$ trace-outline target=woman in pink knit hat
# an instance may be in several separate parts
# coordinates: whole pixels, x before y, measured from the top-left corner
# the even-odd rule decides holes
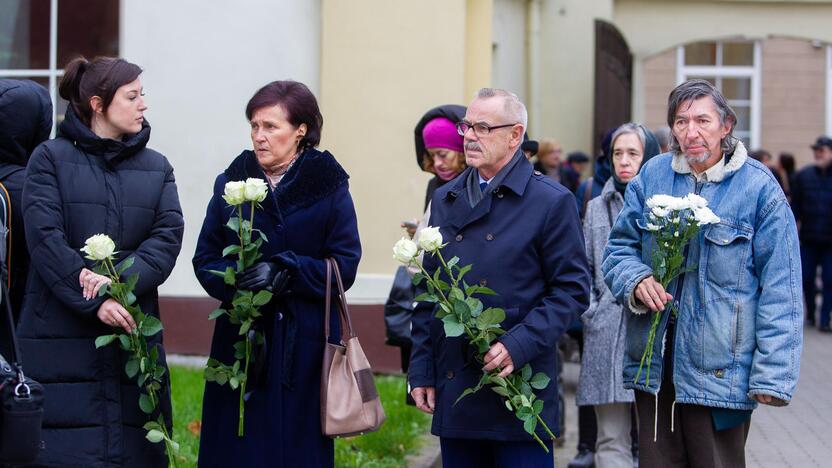
[[[415,128],[415,145],[417,162],[423,171],[436,175],[428,184],[425,201],[425,209],[436,188],[453,179],[464,170],[466,166],[463,148],[463,138],[458,134],[455,124],[465,116],[466,107],[458,105],[444,105],[432,109],[425,113]]]

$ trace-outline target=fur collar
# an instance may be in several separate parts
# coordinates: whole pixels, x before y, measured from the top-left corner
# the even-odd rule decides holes
[[[321,152],[313,148],[307,148],[300,156],[283,178],[274,191],[275,200],[281,214],[286,215],[301,208],[311,205],[335,192],[341,185],[347,183],[349,176],[342,167],[328,151]],[[245,150],[233,161],[225,171],[225,175],[229,181],[237,181],[252,177],[266,180],[265,175],[257,162],[255,153],[250,150]]]
[[[726,162],[723,173],[715,176],[708,182],[718,183],[740,169],[745,163],[748,157],[747,151],[742,141],[738,140],[734,152],[726,157]],[[672,168],[676,173],[683,174],[691,174],[691,169],[683,154],[674,152],[672,156]]]

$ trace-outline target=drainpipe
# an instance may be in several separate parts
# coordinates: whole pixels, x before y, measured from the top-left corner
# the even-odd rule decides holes
[[[531,139],[540,139],[539,129],[540,107],[539,103],[540,97],[539,89],[540,77],[540,62],[541,58],[540,49],[540,22],[541,0],[528,0],[527,4],[526,21],[526,70],[527,108],[529,116],[529,127],[528,132]]]

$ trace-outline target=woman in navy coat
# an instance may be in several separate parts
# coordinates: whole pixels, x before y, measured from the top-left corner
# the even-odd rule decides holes
[[[353,284],[361,253],[355,210],[348,188],[348,175],[329,152],[317,151],[323,121],[315,98],[305,85],[291,81],[276,81],[261,88],[249,102],[245,113],[250,122],[254,151],[244,150],[216,180],[193,260],[195,273],[207,292],[228,307],[235,290],[207,270],[224,270],[235,263],[233,256],[222,257],[224,247],[237,243],[236,235],[225,226],[233,211],[222,198],[225,183],[255,177],[269,182],[269,194],[254,214],[254,227],[263,231],[269,241],[262,245],[263,260],[238,276],[237,285],[247,290],[271,289],[275,296],[261,311],[265,312],[257,324],[266,336],[266,344],[258,356],[259,364],[249,375],[250,395],[245,404],[245,437],[237,437],[239,391],[208,381],[205,388],[199,466],[329,467],[334,465],[333,441],[322,435],[320,420],[320,383],[324,344],[325,259],[331,257],[337,260],[346,288]],[[239,340],[238,329],[223,316],[217,319],[210,356],[226,364],[233,362],[233,344]]]

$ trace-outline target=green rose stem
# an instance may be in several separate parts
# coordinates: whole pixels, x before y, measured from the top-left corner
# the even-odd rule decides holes
[[[151,371],[142,372],[150,377],[145,379],[146,384],[142,386],[149,398],[149,408],[142,407],[142,410],[150,414],[159,407],[159,398],[154,383],[157,363],[151,359],[146,342],[137,325],[127,336],[129,340],[129,349],[134,360],[140,363],[145,362]],[[153,425],[146,436],[151,442],[158,443],[159,439],[164,440],[169,466],[177,467],[175,453],[178,449],[178,444],[172,440],[162,413],[160,410]],[[131,291],[118,287],[114,293],[111,286],[103,291],[108,294],[122,306],[136,319],[136,314],[133,313],[130,298]],[[111,280],[113,284],[120,285],[118,272],[109,256],[99,262],[104,266],[107,275]],[[152,431],[159,431],[159,436]]]
[[[513,403],[516,399],[525,397],[528,402],[528,397],[507,378],[498,377],[502,369],[495,369],[485,374],[481,383],[472,389],[468,389],[458,398],[457,402],[463,397],[478,390],[482,385],[483,381],[490,381],[505,382],[505,386],[497,384],[499,388],[506,389],[507,406],[511,406],[515,412],[519,412],[523,406]],[[444,293],[442,286],[424,269],[423,265],[414,258],[411,263],[417,265],[423,275],[431,285],[433,290],[439,294],[440,300],[450,306],[450,302]],[[462,275],[455,276],[451,267],[444,259],[439,249],[430,252],[437,255],[445,271],[451,280],[454,288],[458,288]],[[463,330],[470,342],[474,342],[479,338],[476,332],[466,321],[462,321]],[[556,438],[548,426],[540,416],[540,412],[532,411],[537,422],[541,425],[552,440]],[[532,428],[530,433],[536,442],[549,454],[549,449]],[[484,353],[478,352],[475,359],[480,363],[484,364]]]

